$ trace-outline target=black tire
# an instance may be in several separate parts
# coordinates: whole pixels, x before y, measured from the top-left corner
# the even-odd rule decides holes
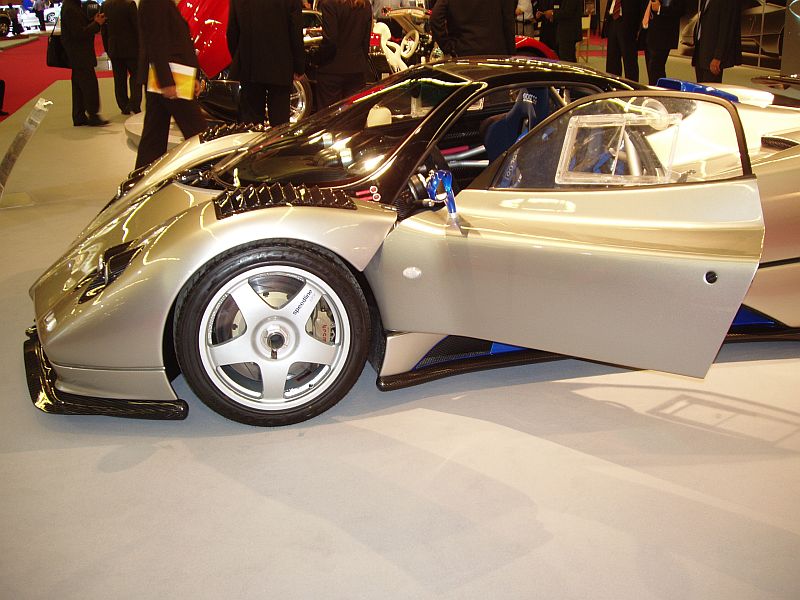
[[[9,34],[10,28],[10,21],[6,19],[0,19],[0,37],[5,37]]]
[[[176,355],[187,382],[200,399],[213,410],[234,421],[257,426],[280,426],[301,422],[320,414],[334,405],[351,389],[363,369],[370,344],[370,319],[364,294],[353,275],[339,259],[309,245],[295,242],[284,242],[267,245],[247,246],[220,256],[205,266],[184,287],[177,302],[174,334]]]

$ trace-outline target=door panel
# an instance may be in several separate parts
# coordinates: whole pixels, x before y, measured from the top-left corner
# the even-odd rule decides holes
[[[461,230],[448,223],[445,211],[428,213],[403,221],[390,235],[368,269],[386,329],[469,336],[623,365],[703,376],[712,361],[757,269],[763,232],[756,182],[750,179],[681,187],[679,196],[669,188],[582,192],[465,191],[457,196]]]
[[[738,116],[729,103],[696,95],[654,92],[649,99],[632,92],[600,95],[563,109],[511,148],[495,167],[494,189],[468,189],[457,195],[457,219],[442,211],[423,213],[400,222],[366,270],[387,330],[462,335],[618,364],[702,376],[707,371],[752,280],[759,261],[763,240],[763,223],[757,185],[751,174]]]

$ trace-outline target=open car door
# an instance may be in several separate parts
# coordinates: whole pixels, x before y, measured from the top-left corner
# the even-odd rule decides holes
[[[713,360],[758,267],[764,231],[757,185],[751,169],[739,119],[733,104],[708,96],[673,92],[642,91],[595,95],[576,102],[556,113],[515,144],[467,189],[457,194],[454,209],[424,212],[402,221],[388,237],[375,265],[381,282],[375,287],[386,329],[468,336],[622,365],[703,376]]]

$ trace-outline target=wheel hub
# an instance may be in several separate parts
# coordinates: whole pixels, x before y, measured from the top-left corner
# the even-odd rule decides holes
[[[293,328],[286,323],[275,321],[267,324],[263,327],[258,336],[258,349],[270,359],[280,359],[285,357],[292,352],[297,342],[297,337]]]

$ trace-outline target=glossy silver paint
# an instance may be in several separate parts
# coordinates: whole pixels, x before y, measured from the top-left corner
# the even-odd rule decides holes
[[[754,275],[760,255],[763,227],[755,180],[683,186],[679,196],[672,187],[584,192],[465,191],[457,196],[461,229],[449,225],[444,211],[421,214],[404,221],[392,232],[366,271],[382,313],[383,325],[390,330],[459,335],[593,359],[698,376],[706,372]],[[402,275],[409,266],[421,270],[421,276],[411,279]],[[711,271],[719,276],[711,285],[704,278]],[[414,302],[392,302],[392,298],[414,298]]]
[[[389,337],[381,375],[396,375],[413,368],[422,356],[445,335],[461,335],[626,365],[702,376],[707,370],[742,299],[751,307],[776,316],[789,325],[800,325],[800,271],[797,264],[760,269],[750,287],[758,263],[799,257],[796,173],[800,167],[800,151],[756,150],[753,136],[774,126],[773,119],[746,126],[757,179],[741,177],[725,181],[588,191],[465,190],[457,196],[458,222],[454,223],[444,210],[419,213],[397,224],[395,211],[379,204],[357,201],[357,211],[306,207],[273,207],[217,220],[212,199],[219,193],[163,181],[178,172],[252,143],[260,134],[231,135],[202,144],[193,139],[158,161],[120,201],[99,215],[69,250],[31,288],[40,340],[59,376],[58,389],[87,396],[174,399],[165,373],[162,343],[171,326],[170,312],[181,289],[201,267],[222,254],[249,243],[281,239],[303,240],[336,254],[366,276]],[[94,299],[81,303],[78,283],[94,272],[106,250],[129,242],[142,249],[115,283]],[[750,121],[762,113],[744,111]]]
[[[413,369],[425,354],[446,336],[442,334],[410,333],[392,333],[387,336],[385,353],[379,376],[386,376],[404,373]]]
[[[35,283],[31,290],[35,305],[37,329],[49,358],[60,377],[62,368],[68,367],[69,389],[108,397],[118,397],[123,392],[115,391],[113,396],[106,388],[109,369],[148,374],[162,379],[145,387],[148,391],[163,390],[168,383],[163,373],[162,342],[170,311],[179,292],[191,275],[207,262],[231,248],[276,237],[307,241],[337,254],[358,270],[363,269],[395,223],[396,213],[380,205],[359,203],[357,211],[316,208],[274,207],[217,221],[212,200],[219,193],[171,184],[156,193],[131,202],[122,213],[113,212],[111,220],[97,223]],[[93,300],[81,304],[75,286],[95,269],[104,250],[130,240],[143,248],[111,288]],[[130,397],[135,390],[126,389],[124,394]]]

